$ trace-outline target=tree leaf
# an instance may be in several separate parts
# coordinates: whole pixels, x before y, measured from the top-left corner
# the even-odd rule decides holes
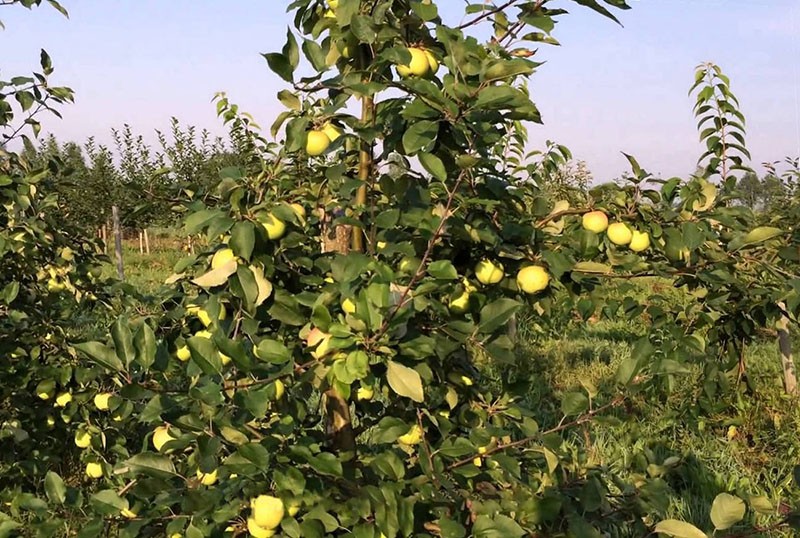
[[[173,463],[168,456],[147,452],[136,455],[125,461],[119,469],[114,472],[122,473],[131,472],[135,474],[142,474],[156,478],[161,478],[168,479],[176,476],[176,471]]]
[[[83,342],[75,345],[75,348],[85,354],[92,360],[98,364],[110,370],[121,372],[124,368],[122,361],[117,356],[113,349],[99,342]]]
[[[62,478],[56,473],[52,471],[47,471],[44,484],[45,486],[45,491],[48,498],[52,503],[63,504],[66,497],[66,487]]]
[[[421,378],[418,372],[415,370],[393,361],[387,361],[387,380],[390,386],[398,395],[410,398],[414,401],[421,403],[424,399],[424,392]]]
[[[438,123],[431,121],[423,120],[425,121],[419,121],[410,126],[405,132],[403,136],[403,144],[405,151],[409,154],[414,154],[430,145],[436,140],[438,133]]]
[[[707,535],[702,531],[693,525],[689,523],[673,519],[669,519],[660,522],[655,526],[655,530],[660,533],[677,538],[707,538]]]
[[[95,511],[103,515],[118,515],[122,510],[130,508],[127,499],[121,498],[114,490],[108,489],[106,490],[102,490],[96,493],[90,498],[90,502]]]
[[[717,530],[725,530],[740,522],[744,517],[746,511],[746,507],[744,501],[738,497],[727,493],[720,493],[713,501],[709,517]]]
[[[272,294],[273,288],[272,284],[266,279],[262,268],[255,266],[249,266],[255,278],[256,283],[258,287],[258,296],[256,300],[256,306],[259,306]]]
[[[754,229],[747,233],[744,238],[744,246],[749,246],[760,243],[779,236],[784,233],[781,229],[774,227],[762,226]]]
[[[190,350],[192,359],[205,374],[212,375],[220,372],[222,367],[221,358],[220,360],[219,352],[211,339],[203,337],[194,336],[187,339],[187,344]]]
[[[441,159],[432,153],[423,152],[418,154],[418,157],[423,167],[435,178],[440,181],[445,181],[447,178],[447,172],[444,164]]]
[[[111,331],[112,339],[114,343],[116,356],[123,360],[127,368],[135,358],[136,353],[133,344],[133,338],[127,318],[119,317],[112,326]]]
[[[575,273],[576,272],[591,274],[609,274],[612,272],[612,268],[608,265],[599,262],[583,261],[575,264],[572,269]]]
[[[513,299],[505,298],[501,298],[483,307],[480,312],[480,323],[478,327],[480,332],[488,334],[494,332],[509,321],[518,310],[522,308],[523,304]]]
[[[224,265],[210,271],[192,280],[193,283],[198,286],[204,288],[211,288],[225,284],[230,276],[236,272],[239,263],[235,260],[232,260]]]
[[[134,338],[134,345],[136,349],[136,362],[145,369],[148,369],[155,361],[157,350],[157,345],[154,332],[147,323],[142,323]]]

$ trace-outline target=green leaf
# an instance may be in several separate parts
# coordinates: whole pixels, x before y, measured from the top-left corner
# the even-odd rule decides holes
[[[135,455],[124,462],[114,473],[124,473],[131,472],[135,474],[142,474],[156,478],[170,479],[176,476],[176,471],[173,463],[168,456],[148,452]]]
[[[458,278],[458,272],[449,260],[438,260],[431,263],[430,264],[427,269],[428,274],[437,279],[444,280],[454,280]]]
[[[713,501],[709,517],[717,530],[725,530],[740,522],[744,517],[746,511],[746,507],[744,501],[738,497],[725,493],[720,493]]]
[[[95,511],[103,515],[118,515],[122,510],[130,508],[127,499],[121,498],[114,490],[108,489],[106,490],[102,490],[96,493],[90,498],[90,502]]]
[[[412,155],[429,146],[436,140],[438,133],[438,123],[433,121],[423,120],[415,123],[406,130],[403,136],[403,145],[406,152]]]
[[[190,350],[192,359],[205,374],[212,375],[220,372],[222,367],[221,360],[217,349],[211,339],[203,337],[194,336],[187,339],[187,344]]]
[[[610,274],[612,270],[611,266],[602,263],[586,261],[576,263],[573,267],[573,271],[578,272],[590,274]]]
[[[86,342],[77,344],[74,347],[85,354],[96,363],[110,370],[121,372],[124,368],[122,361],[117,356],[113,349],[99,342]]]
[[[264,361],[276,364],[284,364],[290,361],[292,357],[291,351],[282,343],[276,340],[266,339],[260,341],[255,351],[256,357],[263,361]]]
[[[235,255],[245,260],[249,261],[253,251],[255,243],[255,227],[253,223],[249,221],[243,221],[234,225],[231,231],[231,236],[228,244],[233,251]]]
[[[66,497],[66,487],[62,478],[56,473],[52,471],[48,471],[45,476],[45,491],[48,498],[52,503],[63,504]]]
[[[387,381],[394,392],[401,396],[407,397],[419,403],[423,402],[424,398],[424,392],[421,378],[418,372],[415,370],[393,361],[387,361]]]
[[[512,519],[506,516],[501,515],[497,515],[492,518],[485,515],[479,515],[476,519],[472,531],[475,538],[508,538],[521,537],[526,534],[524,529]]]
[[[504,325],[522,308],[523,304],[515,300],[507,298],[501,298],[483,307],[480,312],[480,322],[478,328],[480,332],[487,334],[492,333]]]
[[[447,179],[447,172],[444,164],[440,158],[431,153],[422,152],[418,154],[419,161],[425,169],[427,171],[436,179],[443,182]]]
[[[262,55],[266,60],[271,70],[284,80],[291,83],[293,82],[293,69],[287,57],[278,53],[267,53]]]
[[[743,241],[745,246],[749,246],[760,243],[779,236],[783,234],[783,232],[780,228],[764,226],[762,227],[758,227],[746,234]]]
[[[673,519],[669,519],[659,522],[655,527],[656,532],[677,538],[707,538],[707,535],[695,526],[689,523]]]
[[[123,317],[119,317],[112,326],[111,333],[112,339],[114,343],[116,356],[123,360],[127,368],[135,358],[136,353],[133,344],[133,337],[129,327],[129,323],[127,319]]]
[[[562,397],[561,408],[563,413],[568,416],[573,415],[578,415],[588,410],[589,402],[587,395],[582,392],[568,392]]]
[[[196,278],[192,282],[196,285],[203,288],[211,288],[225,284],[231,275],[235,273],[238,267],[238,263],[235,259]]]
[[[134,344],[136,351],[136,361],[142,368],[147,369],[155,362],[157,351],[157,345],[154,332],[147,323],[142,323],[134,338]]]

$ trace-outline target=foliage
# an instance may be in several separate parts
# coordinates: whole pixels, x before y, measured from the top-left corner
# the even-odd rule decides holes
[[[522,121],[541,122],[525,81],[539,67],[529,46],[554,42],[551,32],[564,11],[546,0],[467,5],[464,23],[444,22],[430,1],[297,0],[290,5],[295,20],[282,52],[263,54],[270,68],[292,87],[278,94],[287,109],[271,126],[286,139],[278,145],[259,135],[257,123],[221,94],[216,109],[231,130],[239,166],[224,167],[216,184],[183,187],[186,232],[205,234],[209,249],[178,261],[158,309],[131,311],[113,321],[108,338],[75,345],[84,360],[77,369],[61,358],[57,381],[75,394],[65,410],[81,450],[63,450],[87,470],[82,482],[36,466],[12,499],[12,526],[25,517],[29,531],[44,535],[197,536],[250,535],[391,537],[398,536],[695,536],[736,527],[748,514],[765,507],[724,492],[708,507],[708,521],[686,522],[671,518],[664,500],[670,471],[679,463],[645,448],[622,470],[593,463],[583,445],[568,442],[569,430],[586,431],[596,421],[618,422],[634,400],[667,398],[698,369],[704,373],[691,410],[701,416],[722,412],[748,388],[745,346],[782,314],[798,319],[789,272],[775,260],[783,242],[796,241],[797,228],[755,227],[752,210],[730,203],[735,197],[734,170],[745,169],[744,121],[725,75],[713,64],[697,71],[697,111],[708,150],[701,178],[655,180],[630,155],[631,174],[623,185],[603,186],[559,204],[548,189],[571,155],[558,144],[524,159]],[[562,393],[548,418],[530,395],[543,381],[531,375],[507,326],[517,314],[528,313],[545,325],[561,313],[648,323],[615,373],[615,383],[600,390],[590,382]],[[642,300],[628,282],[655,277],[687,291],[688,301],[675,303],[656,291]],[[121,134],[135,148],[122,161],[130,182],[156,175],[134,137]],[[574,0],[612,19],[623,0]],[[587,226],[582,217],[600,211],[616,228]],[[771,529],[795,523],[794,512],[771,519]],[[494,36],[486,45],[477,40],[485,24]],[[533,280],[522,278],[529,266],[539,267]],[[361,115],[351,114],[350,99],[360,102]],[[34,455],[22,457],[20,467],[33,466]],[[284,507],[266,515],[260,506]]]

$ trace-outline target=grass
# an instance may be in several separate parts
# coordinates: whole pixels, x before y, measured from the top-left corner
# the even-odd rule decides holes
[[[632,395],[629,409],[630,417],[621,427],[598,422],[586,430],[566,436],[566,442],[585,449],[594,465],[604,466],[629,479],[648,471],[648,463],[661,464],[670,456],[680,457],[680,464],[667,470],[663,478],[669,486],[668,515],[710,529],[709,509],[715,496],[723,491],[743,496],[767,496],[774,506],[800,500],[792,478],[795,463],[800,455],[800,408],[795,400],[784,395],[776,340],[766,339],[748,347],[746,361],[754,392],[744,397],[733,397],[724,411],[707,416],[698,414],[695,404],[701,384],[701,372],[698,366],[680,379],[671,393]],[[519,333],[522,362],[536,381],[530,388],[529,405],[538,411],[540,424],[556,424],[561,417],[559,396],[570,391],[581,391],[586,384],[600,388],[599,401],[617,390],[613,380],[619,363],[630,354],[631,344],[646,331],[644,319],[637,322],[600,320],[592,323],[563,321],[557,336],[543,337],[530,319],[520,321]],[[137,244],[126,244],[124,252],[126,281],[145,293],[155,291],[172,272],[173,266],[185,254],[178,245],[156,241],[151,255],[139,253]],[[619,298],[632,293],[640,301],[654,292],[673,305],[689,300],[681,291],[653,280],[616,292]],[[800,340],[795,336],[795,349],[800,349]],[[763,524],[769,520],[760,516],[756,522]],[[773,532],[768,536],[792,536]]]

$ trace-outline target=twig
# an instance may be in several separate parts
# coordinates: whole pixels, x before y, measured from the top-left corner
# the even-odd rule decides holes
[[[537,432],[536,434],[514,442],[500,445],[492,449],[488,450],[480,456],[485,457],[495,453],[527,444],[546,435],[559,432],[564,430],[587,422],[597,415],[611,408],[621,405],[625,398],[624,396],[618,396],[613,400],[607,404],[594,410],[586,412],[571,422],[565,423],[563,421],[557,426],[545,431]],[[473,455],[457,461],[447,467],[448,471],[472,462],[476,455]]]

